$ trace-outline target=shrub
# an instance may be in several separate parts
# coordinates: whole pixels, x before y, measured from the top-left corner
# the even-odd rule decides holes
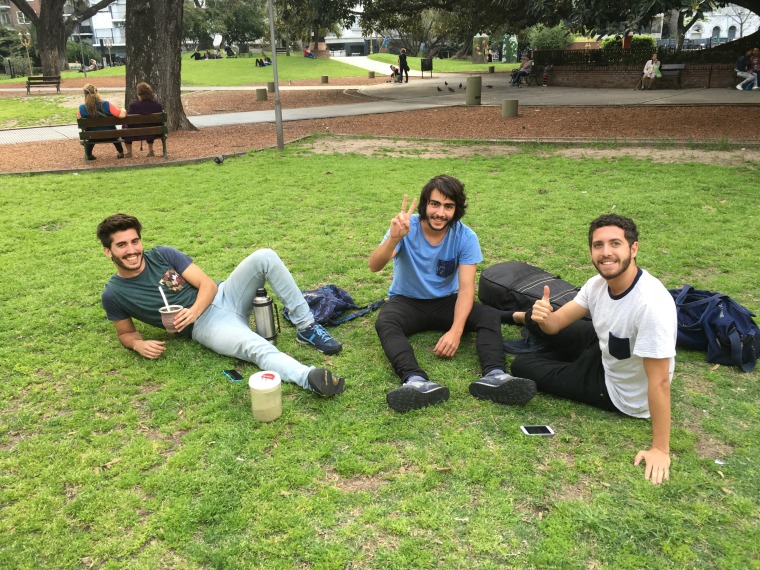
[[[558,26],[549,28],[539,24],[530,29],[528,33],[530,45],[534,50],[559,50],[568,48],[573,43],[573,36],[567,29],[562,26]]]

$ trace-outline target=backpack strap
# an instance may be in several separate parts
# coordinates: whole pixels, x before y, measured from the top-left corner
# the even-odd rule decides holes
[[[331,320],[329,324],[334,325],[338,325],[349,321],[365,315],[380,308],[386,301],[384,297],[383,299],[359,308],[359,309],[347,315],[341,317],[337,319]]]

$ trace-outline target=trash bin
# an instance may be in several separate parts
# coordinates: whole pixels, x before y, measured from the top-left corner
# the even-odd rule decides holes
[[[421,60],[421,70],[423,78],[425,70],[430,72],[430,76],[432,79],[433,62],[432,58],[424,58],[422,59]]]

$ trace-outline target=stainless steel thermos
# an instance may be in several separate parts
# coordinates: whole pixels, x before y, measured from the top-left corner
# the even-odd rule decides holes
[[[253,303],[253,313],[256,333],[260,336],[271,342],[277,337],[277,331],[275,327],[275,311],[273,298],[269,297],[265,288],[258,288]]]

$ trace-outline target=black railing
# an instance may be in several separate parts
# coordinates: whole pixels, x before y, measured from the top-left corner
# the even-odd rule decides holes
[[[602,49],[568,50],[542,50],[533,52],[534,60],[537,65],[580,65],[603,66],[642,65],[651,58],[653,52],[652,48],[634,48],[623,50],[621,45],[612,45]],[[704,49],[690,44],[687,49],[677,49],[664,45],[657,48],[658,58],[665,63],[692,63],[696,64],[719,63],[733,63],[738,55],[741,46],[735,45],[736,50],[726,48],[724,44],[720,48]]]

